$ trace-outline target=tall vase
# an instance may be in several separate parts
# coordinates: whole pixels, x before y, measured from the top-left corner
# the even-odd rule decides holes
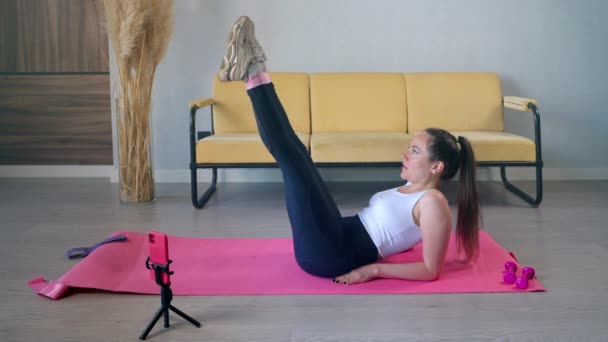
[[[166,51],[173,29],[174,17],[173,0],[104,0],[106,19],[106,26],[116,63],[113,74],[120,86],[116,89],[114,101],[117,122],[120,201],[124,203],[134,203],[149,202],[155,200],[152,158],[152,142],[150,120],[150,104],[155,72]]]

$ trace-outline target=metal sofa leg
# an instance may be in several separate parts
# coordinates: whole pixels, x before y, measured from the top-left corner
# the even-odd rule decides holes
[[[212,168],[212,183],[202,196],[198,199],[197,174],[197,167],[192,167],[191,170],[191,186],[192,202],[195,208],[200,209],[203,207],[215,191],[217,182],[217,168]]]
[[[507,189],[525,201],[529,204],[534,207],[538,207],[541,202],[543,197],[542,174],[542,166],[536,165],[536,198],[533,198],[529,195],[508,181],[506,175],[505,166],[500,166],[502,180],[506,188]]]

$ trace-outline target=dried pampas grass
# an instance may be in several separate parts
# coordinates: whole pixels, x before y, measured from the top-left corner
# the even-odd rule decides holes
[[[107,32],[112,45],[117,63],[120,85],[115,102],[117,116],[120,184],[120,197],[122,202],[145,202],[154,200],[154,183],[152,175],[150,126],[150,101],[155,72],[166,51],[167,46],[173,31],[173,0],[104,0]]]

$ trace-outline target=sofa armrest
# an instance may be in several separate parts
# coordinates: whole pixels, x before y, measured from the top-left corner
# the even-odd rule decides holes
[[[196,107],[196,109],[204,108],[205,107],[211,105],[213,105],[215,102],[213,98],[200,98],[189,103],[189,107],[191,110]]]
[[[190,143],[190,158],[191,156],[190,168],[196,170],[196,144],[197,140],[196,123],[196,114],[198,110],[205,107],[210,106],[211,118],[211,130],[208,134],[214,134],[213,121],[213,104],[216,102],[211,98],[202,98],[189,102],[190,116],[190,123],[189,127]]]
[[[538,101],[534,99],[512,96],[503,96],[503,103],[504,107],[505,107],[521,111],[528,111],[528,112],[532,111],[529,105],[531,104],[538,105]]]
[[[509,96],[505,96],[503,99],[503,103],[504,107],[505,107],[521,111],[531,112],[533,117],[534,123],[534,137],[536,148],[536,160],[542,167],[542,159],[540,119],[540,112],[538,106],[538,101],[534,99],[525,98],[521,97]]]

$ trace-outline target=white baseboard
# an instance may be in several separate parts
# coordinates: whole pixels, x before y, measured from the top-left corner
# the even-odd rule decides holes
[[[112,166],[0,166],[0,177],[33,177],[42,178],[69,177],[81,177],[85,178],[98,177],[107,178],[114,183],[118,182],[118,171]],[[394,170],[390,168],[319,168],[323,178],[328,181],[399,181],[399,170]],[[283,182],[279,169],[274,169],[224,169],[218,170],[218,182]],[[608,180],[608,168],[543,168],[543,180]],[[155,170],[155,183],[190,183],[190,170]],[[509,180],[535,180],[535,172],[533,168],[523,168],[514,167],[506,169]],[[478,180],[500,180],[499,168],[478,168]],[[211,182],[211,170],[198,170],[198,182]]]

